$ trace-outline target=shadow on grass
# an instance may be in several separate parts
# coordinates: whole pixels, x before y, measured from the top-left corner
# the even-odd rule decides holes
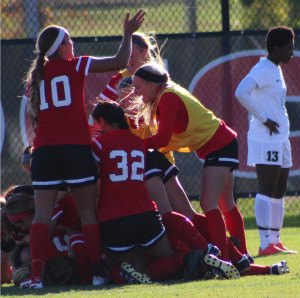
[[[51,294],[61,294],[65,293],[76,294],[77,291],[82,292],[102,291],[103,290],[120,289],[129,286],[128,284],[124,285],[109,284],[102,287],[101,286],[97,287],[90,285],[81,285],[59,286],[48,286],[42,289],[22,289],[19,287],[12,285],[7,285],[1,286],[1,296],[26,296],[30,295],[37,296],[41,296]],[[176,279],[176,280],[161,281],[159,284],[164,285],[172,285],[177,284],[186,283],[186,281]],[[98,293],[101,294],[101,292]]]
[[[90,285],[81,285],[59,286],[48,286],[42,289],[20,289],[22,288],[16,286],[10,285],[3,287],[1,287],[1,296],[13,296],[11,295],[18,296],[33,295],[40,296],[50,294],[56,294],[68,292],[72,292],[71,291],[76,293],[77,291],[84,292],[95,291],[108,290],[116,288],[124,287],[124,285],[115,285],[111,284],[113,285],[107,285],[104,287],[97,287]]]
[[[284,218],[283,227],[300,227],[300,214],[296,215],[286,215]],[[257,228],[256,221],[255,217],[245,217],[244,219],[245,225],[245,229],[255,229]]]

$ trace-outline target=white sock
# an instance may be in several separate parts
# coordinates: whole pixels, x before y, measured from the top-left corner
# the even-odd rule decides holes
[[[272,243],[276,244],[280,242],[280,229],[282,228],[284,215],[284,198],[274,199],[276,198],[271,198],[271,211],[270,230],[270,243]]]
[[[270,230],[271,209],[271,198],[267,196],[257,193],[255,201],[255,208],[256,222],[258,227],[265,228],[263,229],[259,229],[260,243],[260,248],[263,250],[267,248],[269,246],[270,242],[269,237],[270,233],[269,228]]]

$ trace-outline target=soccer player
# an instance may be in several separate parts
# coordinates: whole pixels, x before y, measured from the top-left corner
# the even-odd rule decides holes
[[[264,256],[282,253],[297,253],[286,248],[280,240],[280,229],[282,228],[284,215],[284,196],[286,191],[290,167],[292,166],[291,149],[289,138],[289,119],[285,105],[287,90],[280,63],[288,64],[293,55],[294,43],[294,33],[292,29],[287,27],[279,26],[270,29],[265,39],[267,51],[267,57],[262,57],[258,63],[253,67],[249,73],[241,82],[237,88],[235,94],[239,101],[247,110],[252,116],[249,127],[248,136],[248,157],[247,164],[250,166],[255,166],[258,182],[258,190],[255,201],[255,213],[260,239],[259,255]]]
[[[198,255],[194,263],[187,260],[194,254],[186,255],[174,254],[165,234],[165,228],[162,223],[158,211],[153,204],[147,191],[144,179],[145,171],[145,148],[142,139],[131,133],[123,111],[118,105],[106,102],[101,102],[96,107],[100,126],[103,134],[93,140],[92,146],[95,159],[99,162],[100,182],[100,195],[98,203],[98,213],[103,239],[103,244],[111,258],[120,263],[125,262],[131,263],[134,259],[134,253],[133,249],[137,246],[144,248],[149,256],[155,259],[173,259],[173,263],[183,266],[188,263],[186,275],[194,275],[193,271],[198,270],[198,266],[202,261],[207,265],[214,263],[213,268],[219,270],[227,278],[239,278],[239,273],[230,263],[222,261],[212,254]],[[126,271],[127,265],[121,268]],[[209,262],[210,257],[215,262]]]
[[[49,226],[59,188],[64,183],[68,184],[75,199],[82,224],[82,229],[93,269],[93,285],[100,285],[105,283],[100,240],[100,233],[95,210],[97,172],[90,145],[91,141],[84,103],[84,81],[87,74],[121,69],[127,66],[131,53],[132,34],[139,28],[144,19],[145,12],[141,9],[133,18],[127,13],[124,23],[124,37],[120,48],[115,57],[99,58],[87,56],[74,57],[73,44],[69,33],[64,27],[50,26],[44,29],[38,36],[36,47],[37,57],[27,75],[27,82],[30,87],[30,98],[28,102],[28,106],[35,132],[34,147],[32,155],[31,173],[32,183],[35,190],[35,217],[30,232],[30,240],[32,263],[32,273],[29,280],[21,284],[21,288],[42,288],[42,268],[49,236]]]
[[[137,121],[140,115],[149,120],[147,124],[156,127],[156,134],[145,139],[144,143],[147,149],[159,149],[163,152],[174,150],[181,152],[191,152],[195,151],[199,158],[205,159],[202,180],[202,190],[200,203],[206,217],[208,231],[211,239],[211,243],[219,248],[222,254],[222,259],[228,260],[228,252],[225,222],[219,209],[221,209],[226,219],[226,225],[231,236],[241,240],[243,253],[247,253],[244,229],[244,221],[233,199],[233,170],[238,168],[238,151],[237,134],[220,119],[207,109],[191,94],[185,89],[171,81],[166,70],[155,63],[150,63],[138,68],[133,77],[133,82],[135,89],[135,94],[142,97],[144,105],[140,105]]]

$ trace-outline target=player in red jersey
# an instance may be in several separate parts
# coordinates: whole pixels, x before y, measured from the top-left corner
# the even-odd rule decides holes
[[[178,259],[178,255],[175,256],[165,235],[165,229],[160,219],[160,215],[154,206],[147,191],[144,180],[145,170],[145,149],[142,140],[130,132],[128,124],[124,116],[123,110],[115,104],[104,102],[98,104],[96,108],[98,110],[99,122],[103,135],[96,137],[93,141],[92,146],[95,158],[100,163],[100,195],[98,205],[98,218],[101,224],[101,230],[103,237],[103,244],[111,258],[114,259],[116,264],[120,264],[124,261],[131,263],[134,259],[134,253],[132,249],[137,246],[144,247],[151,258],[160,259],[174,257],[173,261],[183,266],[182,260]],[[222,261],[210,254],[204,255],[204,263],[207,258],[212,258],[221,266],[228,266],[232,269],[228,275],[225,274],[227,278],[238,277],[239,275],[236,270],[231,264]],[[198,269],[198,263],[203,259],[198,255],[198,262],[193,262],[193,270]],[[187,275],[192,274],[189,269]],[[125,270],[123,265],[122,269]]]
[[[130,76],[142,65],[147,62],[154,61],[154,54],[157,48],[157,44],[156,40],[154,36],[143,34],[145,33],[135,32],[132,37],[132,51],[130,59],[127,68],[122,70],[112,77],[105,88],[99,95],[100,99],[107,100],[118,101],[119,97],[119,93],[118,86],[121,80],[125,77]]]
[[[140,26],[144,19],[145,12],[141,9],[132,19],[127,12],[124,24],[124,37],[120,48],[115,57],[105,58],[97,58],[88,56],[74,57],[73,48],[73,43],[67,30],[61,27],[49,26],[41,32],[37,40],[36,51],[38,55],[27,75],[27,82],[30,86],[30,98],[28,102],[28,109],[31,115],[35,131],[34,148],[32,155],[31,173],[32,183],[35,190],[36,209],[35,216],[30,232],[30,239],[32,262],[32,273],[29,280],[21,284],[21,288],[43,288],[41,279],[45,249],[47,245],[49,232],[49,225],[59,187],[64,183],[68,184],[75,198],[82,225],[83,232],[92,264],[94,277],[93,284],[100,285],[104,283],[104,271],[101,256],[100,233],[94,206],[96,195],[96,167],[92,155],[90,145],[91,141],[85,109],[84,98],[84,81],[88,73],[93,73],[117,70],[127,66],[131,53],[131,36]]]
[[[206,109],[201,103],[186,90],[170,80],[168,72],[158,64],[152,63],[141,67],[135,72],[133,79],[135,94],[141,97],[144,105],[140,105],[138,116],[142,115],[148,125],[153,125],[157,133],[144,140],[146,148],[159,149],[166,152],[173,150],[184,152],[190,152],[195,151],[199,157],[205,159],[202,180],[202,192],[200,200],[201,206],[205,213],[210,237],[213,244],[220,248],[223,259],[228,260],[228,253],[226,233],[226,227],[232,236],[240,239],[242,253],[247,254],[243,219],[233,199],[233,169],[238,168],[238,145],[235,132],[227,126],[222,120],[217,118],[211,111]],[[226,218],[226,226],[222,216],[219,206]]]

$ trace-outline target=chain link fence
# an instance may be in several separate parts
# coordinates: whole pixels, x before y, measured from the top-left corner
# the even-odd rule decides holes
[[[264,40],[268,29],[273,26],[284,25],[292,27],[295,32],[295,57],[289,64],[282,66],[288,90],[287,107],[291,124],[291,140],[293,155],[293,165],[288,184],[288,195],[298,196],[300,189],[300,86],[299,80],[300,68],[300,22],[300,1],[296,0],[229,0],[101,0],[3,0],[1,14],[2,27],[1,62],[2,69],[1,84],[1,183],[2,191],[12,184],[30,184],[30,176],[22,167],[21,162],[23,149],[32,141],[32,133],[22,96],[25,89],[22,81],[34,57],[35,39],[41,29],[50,24],[67,27],[75,44],[75,54],[104,56],[114,54],[119,47],[123,30],[123,23],[126,11],[134,13],[141,7],[147,11],[146,19],[141,30],[145,32],[155,32],[160,45],[165,43],[162,53],[167,65],[172,79],[188,89],[218,116],[239,133],[240,155],[240,169],[235,174],[235,197],[253,197],[257,189],[257,184],[254,169],[247,167],[246,162],[247,151],[246,134],[248,127],[248,114],[236,100],[234,93],[238,84],[262,55],[266,54],[264,47]],[[188,154],[175,153],[176,163],[180,170],[179,178],[191,199],[198,199],[201,191],[201,178],[202,164],[194,153]],[[113,73],[92,74],[87,77],[85,89],[87,109],[87,114],[91,112],[92,104]],[[299,214],[300,204],[293,198],[293,212]],[[247,213],[253,214],[253,207],[250,203]]]

